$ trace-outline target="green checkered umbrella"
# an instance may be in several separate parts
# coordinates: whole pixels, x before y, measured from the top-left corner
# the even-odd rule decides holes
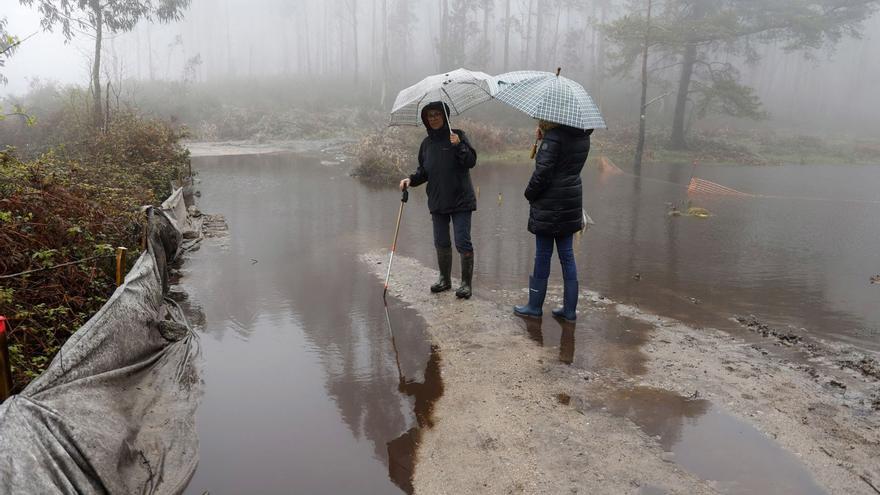
[[[496,76],[482,85],[496,99],[508,104],[534,118],[582,129],[594,129],[607,127],[598,108],[583,86],[574,81],[550,72],[530,71],[515,71]]]
[[[395,100],[391,113],[390,125],[422,125],[421,116],[421,110],[429,103],[435,101],[442,101],[448,105],[450,114],[455,116],[476,105],[491,99],[488,82],[492,77],[482,72],[468,70],[461,68],[450,72],[426,77],[421,81],[401,91]]]

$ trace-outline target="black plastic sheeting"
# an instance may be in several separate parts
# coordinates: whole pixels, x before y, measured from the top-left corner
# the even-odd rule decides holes
[[[198,440],[194,423],[195,411],[201,395],[201,383],[195,361],[198,355],[197,337],[189,328],[179,307],[168,297],[168,265],[182,250],[182,233],[191,229],[179,189],[161,208],[148,208],[148,247],[103,308],[68,340],[45,372],[23,390],[0,405],[0,493],[73,493],[158,494],[183,492],[198,464]]]

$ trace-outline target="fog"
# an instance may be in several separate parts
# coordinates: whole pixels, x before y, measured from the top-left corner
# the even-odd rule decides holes
[[[611,125],[634,125],[638,110],[637,67],[622,75],[610,76],[612,48],[598,26],[626,15],[641,14],[639,9],[620,1],[452,0],[335,0],[331,1],[237,0],[193,0],[181,21],[165,24],[140,21],[132,31],[105,35],[102,77],[120,81],[129,79],[204,82],[284,76],[341,79],[371,90],[372,104],[389,107],[395,91],[428,75],[461,66],[493,73],[519,69],[552,70],[562,66],[564,73],[584,84],[610,116]],[[880,83],[880,19],[875,13],[864,22],[861,39],[845,36],[835,46],[811,51],[783,51],[783,42],[763,43],[756,37],[754,47],[762,58],[754,65],[733,54],[725,57],[739,71],[741,82],[754,88],[770,120],[761,123],[798,129],[871,135],[880,132],[880,96],[875,89]],[[53,33],[41,31],[37,9],[21,6],[17,0],[3,0],[2,17],[7,17],[7,31],[21,38],[38,33],[21,44],[2,70],[9,82],[0,89],[0,95],[21,95],[36,81],[88,85],[94,41],[80,32],[68,44],[58,28]],[[650,96],[667,93],[678,76],[672,70],[651,74]],[[674,104],[674,91],[651,110],[664,113]],[[383,46],[388,47],[388,66],[382,64]],[[387,28],[383,26],[383,8],[387,9]]]

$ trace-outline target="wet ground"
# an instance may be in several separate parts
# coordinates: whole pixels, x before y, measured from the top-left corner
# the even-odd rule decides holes
[[[706,400],[687,398],[667,391],[638,387],[633,389],[616,391],[607,398],[598,400],[591,406],[632,421],[647,434],[657,439],[664,450],[664,459],[677,464],[700,478],[714,481],[720,492],[730,494],[781,493],[806,495],[827,493],[813,482],[811,473],[795,456],[781,448],[753,427],[735,418]]]
[[[198,417],[202,461],[187,493],[242,493],[259,486],[262,493],[391,493],[408,491],[413,449],[423,428],[432,425],[432,403],[442,392],[442,354],[429,344],[420,315],[391,298],[387,315],[381,301],[381,285],[357,256],[390,243],[400,194],[366,187],[346,175],[347,165],[319,156],[277,154],[245,157],[200,157],[192,163],[201,180],[201,210],[226,215],[230,237],[208,243],[185,264],[184,286],[206,317],[198,326],[203,335],[205,395]],[[714,215],[707,219],[668,216],[666,203],[683,200],[691,167],[653,166],[642,180],[585,169],[585,199],[596,226],[575,244],[582,281],[590,290],[691,323],[737,329],[729,318],[735,314],[754,314],[776,325],[802,327],[810,334],[878,350],[880,314],[869,278],[880,264],[874,247],[880,238],[875,204],[851,201],[880,199],[873,186],[880,177],[880,167],[697,168],[697,175],[744,191],[770,195],[839,199],[847,201],[765,198],[700,200]],[[708,403],[674,395],[628,392],[591,405],[628,418],[659,440],[674,462],[704,478],[718,480],[728,493],[747,493],[761,478],[720,465],[733,451],[748,459],[779,458],[778,478],[791,481],[782,493],[820,493],[802,468],[765,437]],[[528,208],[520,194],[529,174],[528,168],[481,164],[473,175],[480,192],[480,208],[474,218],[477,295],[487,298],[522,287],[531,267],[534,239],[524,231]],[[650,327],[638,322],[581,322],[571,329],[550,321],[524,328],[534,341],[558,348],[559,361],[580,369],[615,368],[632,377],[643,372],[645,357],[638,349]],[[430,223],[421,189],[416,189],[405,209],[398,252],[433,267]],[[702,440],[712,431],[725,433],[720,458]],[[673,436],[657,425],[678,425]],[[552,277],[561,279],[556,265]]]

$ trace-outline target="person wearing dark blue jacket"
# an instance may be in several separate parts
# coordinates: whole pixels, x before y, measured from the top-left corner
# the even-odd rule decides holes
[[[552,310],[553,316],[568,321],[575,321],[578,296],[577,270],[573,250],[573,235],[584,227],[581,173],[589,151],[591,130],[584,130],[540,120],[536,135],[542,142],[535,158],[535,168],[524,194],[530,205],[528,229],[536,237],[536,250],[533,274],[529,281],[529,296],[527,305],[513,307],[516,315],[531,317],[541,317],[547,287],[554,244],[557,250],[562,268],[564,282],[563,307]]]
[[[453,225],[455,245],[461,259],[461,286],[455,291],[458,298],[470,298],[472,294],[472,280],[474,264],[474,251],[470,234],[472,212],[476,210],[476,197],[469,172],[476,164],[477,154],[462,130],[449,128],[447,117],[449,107],[440,102],[431,102],[422,109],[421,117],[428,134],[421,144],[418,154],[418,169],[400,182],[400,190],[427,183],[428,208],[432,216],[434,243],[436,248],[440,276],[438,281],[429,288],[433,293],[442,292],[451,289],[452,246],[449,229],[450,220]]]

